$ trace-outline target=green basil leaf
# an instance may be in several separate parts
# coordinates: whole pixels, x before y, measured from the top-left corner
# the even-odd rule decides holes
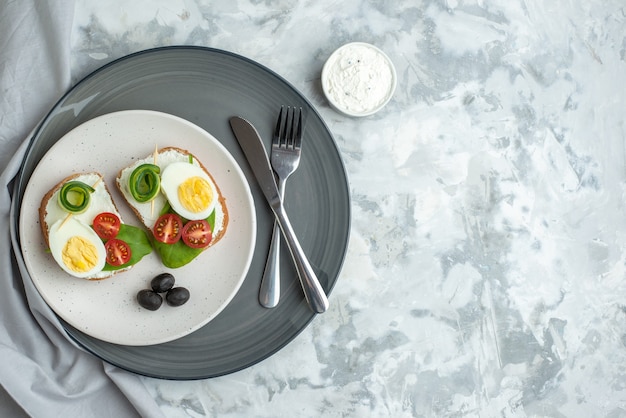
[[[155,239],[151,236],[152,245],[160,257],[164,265],[169,268],[176,268],[184,266],[190,262],[207,248],[192,248],[185,245],[182,239],[173,244],[169,244],[163,243]],[[206,219],[214,232],[215,218],[215,210]],[[160,214],[175,213],[167,203]],[[183,222],[186,224],[187,220],[183,218]]]
[[[106,271],[113,271],[123,269],[138,263],[144,256],[152,252],[152,246],[145,230],[128,224],[120,224],[120,230],[116,238],[125,242],[130,246],[131,252],[131,259],[126,263],[119,266],[112,266],[107,263],[103,270]]]
[[[197,249],[189,247],[181,240],[180,240],[173,244],[166,244],[156,240],[157,239],[152,238],[152,243],[155,249],[160,256],[164,265],[169,268],[176,268],[184,266],[190,262],[201,253],[203,249]]]

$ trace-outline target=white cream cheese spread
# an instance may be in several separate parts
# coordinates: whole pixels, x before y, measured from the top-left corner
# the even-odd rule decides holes
[[[374,113],[382,108],[390,99],[395,89],[396,83],[396,76],[394,67],[389,59],[382,51],[370,44],[356,42],[344,45],[335,51],[329,58],[322,71],[322,87],[330,103],[340,111],[353,116],[365,116]]]

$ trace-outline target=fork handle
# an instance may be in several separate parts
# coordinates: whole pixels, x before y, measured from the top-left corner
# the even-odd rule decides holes
[[[261,282],[259,293],[259,301],[261,305],[267,308],[273,308],[278,305],[280,298],[280,263],[279,263],[281,231],[279,226],[275,222],[273,229],[269,252]]]
[[[272,203],[272,209],[279,224],[289,250],[292,256],[305,297],[310,308],[317,313],[323,313],[328,309],[329,303],[326,294],[299,243],[296,235],[285,211],[281,201]]]
[[[262,278],[259,294],[259,301],[261,305],[267,308],[272,308],[276,307],[280,299],[280,260],[281,232],[279,224],[275,220],[273,228],[269,252]],[[281,200],[284,198],[286,178],[278,178],[278,187]]]

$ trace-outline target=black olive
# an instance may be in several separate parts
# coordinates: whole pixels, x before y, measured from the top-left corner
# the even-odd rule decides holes
[[[153,291],[159,293],[163,293],[169,291],[174,286],[175,280],[174,276],[169,273],[161,273],[152,279],[151,283],[151,287]]]
[[[181,287],[175,287],[168,291],[166,295],[166,302],[171,306],[181,306],[189,300],[190,294],[187,288]]]
[[[144,289],[137,293],[137,300],[140,306],[146,309],[153,311],[157,310],[161,305],[163,300],[161,296],[153,291],[148,289]]]

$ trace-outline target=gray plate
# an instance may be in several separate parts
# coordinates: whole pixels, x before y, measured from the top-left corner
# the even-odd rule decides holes
[[[200,47],[168,47],[148,50],[119,59],[99,69],[74,86],[55,106],[40,126],[32,139],[14,188],[13,213],[18,214],[24,190],[35,167],[49,148],[71,129],[97,116],[119,110],[144,109],[166,112],[186,119],[202,127],[222,142],[240,165],[250,184],[256,207],[258,226],[256,247],[251,267],[242,287],[229,306],[215,319],[199,330],[179,340],[159,345],[136,347],[111,344],[94,338],[64,324],[67,333],[89,351],[106,361],[129,371],[153,377],[182,380],[208,378],[230,373],[250,366],[277,352],[300,333],[315,316],[307,305],[288,255],[284,253],[280,264],[283,270],[281,303],[275,309],[264,309],[258,302],[258,289],[269,245],[273,219],[242,152],[229,128],[228,117],[239,115],[251,120],[265,140],[268,153],[273,127],[281,104],[303,106],[307,116],[301,165],[289,181],[285,205],[303,247],[316,271],[325,290],[330,293],[338,277],[347,249],[350,220],[350,201],[346,173],[333,137],[318,113],[302,94],[276,73],[249,59],[224,51]]]

